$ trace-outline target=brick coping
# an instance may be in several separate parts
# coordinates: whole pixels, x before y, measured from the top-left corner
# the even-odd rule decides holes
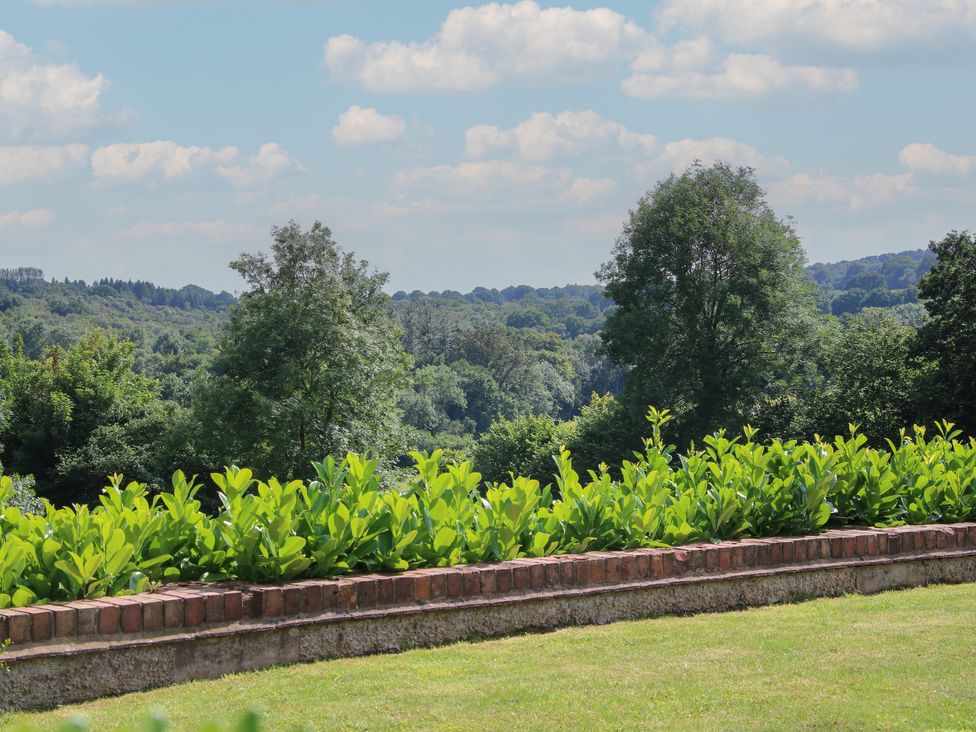
[[[107,646],[137,646],[327,622],[422,613],[460,607],[481,607],[565,596],[591,595],[645,587],[791,573],[814,569],[838,569],[860,564],[884,564],[976,554],[976,522],[887,528],[840,528],[811,536],[758,538],[709,544],[691,544],[671,548],[589,552],[493,563],[410,570],[398,573],[350,575],[328,580],[305,580],[276,585],[254,585],[241,582],[163,585],[158,591],[143,594],[0,610],[0,639],[9,637],[13,645],[0,658],[3,662],[103,649]]]

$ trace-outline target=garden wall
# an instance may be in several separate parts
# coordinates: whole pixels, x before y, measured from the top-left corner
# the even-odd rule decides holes
[[[0,611],[0,638],[10,638],[11,646],[0,657],[0,710],[43,708],[228,673],[321,659],[389,651],[520,632],[670,614],[704,612],[924,584],[976,581],[976,523],[875,529],[829,531],[817,536],[757,539],[673,548],[590,553],[411,571],[388,575],[374,574],[273,586],[256,586],[233,583],[218,585],[168,585],[156,593]]]

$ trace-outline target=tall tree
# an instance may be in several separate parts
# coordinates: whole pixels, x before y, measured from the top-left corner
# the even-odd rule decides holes
[[[942,241],[930,243],[930,249],[938,257],[932,268],[919,282],[919,295],[924,303],[930,317],[922,327],[920,337],[924,352],[935,361],[936,369],[933,383],[932,408],[936,417],[953,420],[971,432],[976,430],[976,301],[976,238],[968,232],[952,231]]]
[[[230,264],[251,286],[232,313],[215,360],[216,375],[205,385],[196,406],[199,422],[207,427],[206,446],[211,459],[248,465],[283,477],[308,473],[310,461],[354,449],[388,456],[394,449],[401,419],[396,399],[405,381],[408,359],[401,346],[401,331],[382,288],[388,278],[337,247],[329,229],[317,222],[307,232],[294,222],[273,230],[272,256],[245,254]]]
[[[681,175],[672,175],[639,200],[617,242],[611,260],[597,273],[617,307],[607,320],[600,337],[612,361],[630,368],[625,399],[633,412],[643,412],[649,404],[672,409],[685,438],[741,421],[771,384],[797,378],[802,349],[807,345],[814,306],[813,293],[803,274],[804,254],[792,227],[773,213],[751,169],[695,163]]]

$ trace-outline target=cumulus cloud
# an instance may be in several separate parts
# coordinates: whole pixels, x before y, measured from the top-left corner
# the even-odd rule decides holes
[[[239,160],[240,150],[233,146],[216,149],[208,147],[186,146],[166,140],[144,143],[117,143],[98,148],[91,155],[92,171],[96,178],[104,180],[140,180],[157,177],[170,180],[187,176],[196,172],[208,170],[226,179],[236,187],[249,187],[268,182],[289,171],[301,169],[301,164],[276,143],[262,144],[257,153],[243,160]]]
[[[871,204],[891,201],[898,196],[916,193],[919,189],[914,183],[912,174],[898,174],[876,173],[867,175],[844,177],[821,174],[798,173],[781,180],[770,183],[767,187],[770,200],[782,204],[811,203],[837,205],[857,211]]]
[[[100,99],[108,86],[107,80],[100,74],[94,76],[86,75],[76,64],[58,64],[44,63],[30,47],[17,41],[10,33],[0,29],[0,126],[0,135],[11,139],[59,136],[90,128],[104,120]]]
[[[382,114],[374,108],[366,108],[353,104],[339,118],[332,130],[332,135],[337,145],[342,147],[357,146],[390,142],[400,139],[406,134],[406,123],[400,116]]]
[[[34,209],[23,212],[11,212],[4,214],[0,214],[0,230],[8,228],[16,227],[29,230],[34,230],[42,228],[48,225],[53,220],[54,216],[52,211],[45,209]]]
[[[726,0],[666,0],[657,15],[664,28],[676,27],[716,35],[724,41],[742,46],[765,44],[780,47],[791,43],[816,41],[847,50],[867,52],[907,45],[937,41],[971,42],[976,34],[976,0],[741,0],[733,3]]]
[[[976,155],[960,155],[948,153],[929,143],[913,143],[903,148],[899,154],[899,161],[907,168],[912,171],[929,173],[948,173],[960,176],[967,176],[972,172],[976,171]]]
[[[185,176],[201,168],[210,167],[235,160],[240,151],[235,147],[213,149],[208,147],[186,146],[166,140],[144,143],[118,143],[98,148],[91,155],[92,171],[97,178],[108,179],[136,180],[159,174],[166,180]]]
[[[526,120],[511,129],[504,130],[496,126],[483,124],[468,129],[466,133],[466,147],[468,155],[475,157],[487,157],[497,153],[515,152],[524,159],[539,162],[560,158],[617,152],[635,153],[643,156],[652,153],[656,143],[654,135],[632,132],[620,123],[606,119],[592,109],[578,112],[568,111],[553,115],[545,112],[534,113]]]
[[[588,205],[607,198],[617,190],[617,182],[609,178],[595,179],[579,177],[574,180],[566,193],[567,198],[581,205]]]
[[[228,180],[234,187],[245,188],[265,184],[287,173],[300,171],[304,169],[297,159],[276,143],[265,143],[260,146],[258,153],[249,157],[240,164],[218,166],[217,173]]]
[[[481,89],[516,79],[558,79],[574,81],[589,79],[599,68],[616,68],[623,59],[636,55],[649,38],[647,32],[620,14],[606,8],[578,10],[568,7],[542,8],[533,0],[523,0],[513,4],[492,3],[452,10],[434,36],[424,41],[406,43],[398,41],[368,43],[349,35],[331,37],[325,45],[325,64],[335,77],[355,79],[371,91],[400,93],[425,90],[466,91]]]
[[[42,146],[22,145],[0,146],[0,185],[8,185],[27,181],[55,179],[84,165],[87,159],[88,146],[80,144],[57,146]]]
[[[707,70],[681,70],[689,65],[673,66],[656,73],[636,73],[621,82],[624,92],[630,96],[643,99],[678,97],[693,99],[739,100],[778,93],[815,92],[850,92],[859,88],[855,70],[805,65],[785,65],[769,55],[732,53],[725,57],[715,68]],[[644,58],[635,63],[635,69],[646,68],[648,59]]]

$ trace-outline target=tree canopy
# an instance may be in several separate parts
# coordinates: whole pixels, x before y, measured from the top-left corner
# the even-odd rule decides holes
[[[214,461],[240,462],[284,477],[308,473],[310,462],[351,450],[393,455],[401,423],[397,400],[409,363],[401,344],[401,331],[382,288],[388,277],[336,246],[329,229],[317,222],[306,232],[293,222],[273,229],[272,254],[245,254],[231,264],[251,286],[232,312],[215,357],[215,375],[205,384],[195,405],[199,422],[209,431],[204,442]]]
[[[601,335],[610,359],[630,369],[625,399],[635,413],[641,413],[651,404],[672,409],[683,431],[699,434],[743,420],[765,389],[778,380],[796,378],[799,356],[809,339],[809,323],[814,304],[811,290],[803,274],[803,250],[789,223],[778,218],[768,204],[752,170],[719,163],[708,168],[697,162],[680,175],[672,175],[639,200],[617,242],[611,259],[598,274],[617,308],[608,318]]]

